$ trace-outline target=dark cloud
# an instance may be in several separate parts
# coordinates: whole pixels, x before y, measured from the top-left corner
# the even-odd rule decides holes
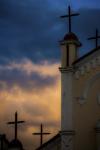
[[[1,52],[1,56],[4,56],[10,59],[16,59],[24,57],[29,57],[35,60],[39,57],[40,60],[40,58],[44,59],[47,55],[47,58],[54,55],[52,52],[55,50],[56,52],[56,44],[54,44],[55,33],[53,36],[53,32],[56,30],[54,29],[56,26],[54,20],[53,12],[49,9],[50,5],[48,7],[48,2],[47,4],[46,0],[44,4],[42,3],[38,0],[37,2],[33,1],[34,2],[28,1],[23,1],[23,3],[19,1],[9,1],[3,0],[5,1],[1,1],[1,5],[0,6],[2,7],[1,12],[1,22],[0,26],[1,30],[1,38],[0,36],[1,42],[0,46]]]
[[[83,52],[81,53],[85,53],[95,48],[95,41],[91,40],[93,41],[86,40],[90,37],[94,37],[96,33],[96,29],[97,27],[99,31],[100,29],[100,22],[99,18],[100,14],[100,9],[88,9],[84,8],[84,9],[79,10],[80,14],[79,18],[79,22],[78,19],[76,23],[75,21],[76,33],[78,33],[79,37],[80,37],[80,41],[81,41],[83,45],[80,51],[80,53]]]
[[[58,41],[62,39],[65,33],[68,31],[66,23],[67,23],[66,19],[62,20],[58,17],[66,13],[66,6],[68,5],[66,1],[57,0],[53,1],[47,0],[40,1],[42,0],[0,0],[0,64],[4,65],[8,63],[13,60],[16,62],[20,62],[23,58],[27,58],[37,63],[42,62],[40,61],[46,59],[49,61],[60,61],[60,49]],[[73,12],[80,12],[80,16],[73,18],[73,32],[75,32],[79,38],[83,45],[80,50],[80,54],[86,53],[88,51],[93,47],[94,47],[94,43],[91,41],[87,41],[88,36],[93,36],[95,32],[95,28],[100,29],[100,20],[99,22],[100,9],[96,9],[97,5],[94,6],[94,1],[88,1],[88,3],[92,3],[88,6],[86,0],[84,2],[83,0],[76,2],[73,1],[73,5],[72,6]],[[34,72],[29,75],[24,71],[16,69],[11,70],[5,69],[0,71],[0,81],[4,81],[9,89],[15,84],[27,90],[31,90],[33,88],[42,89],[48,86],[54,85],[56,81],[57,77],[46,76],[44,77],[39,74]],[[24,132],[26,128],[39,125],[42,122],[37,118],[44,115],[43,121],[46,121],[47,126],[56,128],[58,126],[59,122],[45,118],[47,115],[49,119],[49,114],[50,110],[45,106],[39,106],[34,107],[26,104],[24,104],[25,109],[25,113],[29,114],[34,120],[28,122],[23,130]],[[30,135],[26,135],[30,137],[23,136],[25,144],[30,145],[32,149],[35,144],[31,141]],[[5,106],[5,113],[1,114],[1,120],[6,117],[8,121],[8,112]],[[12,109],[11,109],[14,113],[16,104],[16,102]],[[99,7],[100,1],[96,0],[95,3],[97,2]],[[84,4],[84,10],[82,7],[82,4]],[[81,6],[79,10],[78,5]],[[1,131],[3,127],[3,121]],[[4,131],[7,133],[4,128],[3,132]],[[3,88],[1,87],[0,91]],[[47,114],[44,112],[48,112]],[[33,140],[36,142],[38,141]],[[11,133],[8,134],[11,135]]]
[[[77,0],[76,1],[72,0],[70,2],[70,0],[67,0],[67,4],[68,2],[69,1],[69,2],[71,5],[72,6],[76,8],[84,8],[82,7],[89,8],[100,8],[100,1],[98,0],[93,1],[95,0],[79,0],[81,1]]]
[[[39,89],[47,87],[47,85],[50,86],[54,85],[56,83],[57,77],[53,76],[55,77],[47,76],[40,76],[42,75],[34,72],[29,75],[24,71],[17,69],[11,69],[13,70],[5,69],[7,70],[3,69],[5,70],[0,71],[0,81],[4,82],[5,83],[6,83],[8,89],[9,89],[15,85],[16,85],[22,88],[22,89],[31,90],[33,88],[34,90],[34,88],[39,90]],[[0,88],[2,89],[3,87],[2,83]]]
[[[35,62],[45,59],[52,60],[58,60],[60,55],[60,50],[58,42],[63,36],[66,31],[66,21],[60,20],[59,16],[66,13],[66,11],[65,2],[65,0],[60,9],[61,3],[60,1],[56,2],[44,1],[44,3],[43,4],[40,0],[34,1],[26,1],[28,0],[20,1],[13,1],[1,0],[0,3],[0,51],[1,61],[11,61],[12,59],[17,60],[27,57],[31,59]],[[98,9],[88,9],[84,8],[86,9],[80,9],[79,11],[81,16],[76,18],[78,19],[73,19],[73,27],[74,25],[73,31],[74,31],[79,35],[81,42],[82,40],[83,45],[83,49],[87,47],[85,45],[89,45],[89,42],[86,42],[85,38],[86,38],[93,33],[91,32],[95,30],[95,27],[99,27],[100,23],[98,17],[99,19],[100,10]],[[74,10],[74,8],[73,7],[73,11],[77,11],[79,10]]]

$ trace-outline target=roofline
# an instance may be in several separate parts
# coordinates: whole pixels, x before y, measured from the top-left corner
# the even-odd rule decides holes
[[[72,63],[72,65],[75,65],[76,64],[85,58],[96,52],[100,49],[100,45],[98,48],[94,49],[81,57]]]
[[[49,140],[43,144],[41,144],[43,145],[39,147],[35,150],[39,150],[53,141],[59,137],[60,137],[60,133],[57,134]]]

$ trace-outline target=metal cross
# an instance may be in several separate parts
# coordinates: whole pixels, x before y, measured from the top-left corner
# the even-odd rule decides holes
[[[68,15],[61,16],[61,18],[63,18],[67,17],[69,20],[69,32],[71,32],[72,25],[71,20],[72,17],[77,16],[80,14],[78,13],[74,13],[76,14],[71,13],[71,9],[69,5],[68,7]]]
[[[47,135],[51,133],[45,132],[43,132],[43,124],[41,124],[40,128],[40,132],[38,133],[31,133],[34,135],[40,135],[40,147],[43,143],[43,135]]]
[[[16,111],[15,113],[15,121],[13,122],[9,122],[6,124],[14,124],[15,126],[15,140],[17,140],[17,136],[18,128],[18,124],[26,122],[24,121],[18,121],[18,115]]]
[[[90,40],[95,40],[95,45],[97,49],[98,46],[98,40],[100,37],[98,31],[98,29],[96,29],[96,32],[95,37],[91,37],[87,39]]]

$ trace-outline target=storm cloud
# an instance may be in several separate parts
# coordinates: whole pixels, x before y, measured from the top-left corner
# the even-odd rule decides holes
[[[16,110],[19,112],[20,118],[26,120],[26,125],[20,129],[19,136],[23,142],[26,149],[33,149],[39,145],[38,138],[32,137],[32,132],[35,132],[39,130],[39,126],[42,122],[46,125],[46,129],[52,133],[50,136],[51,137],[60,130],[60,73],[58,72],[58,68],[60,65],[60,53],[59,40],[63,39],[64,35],[68,32],[67,22],[68,23],[67,19],[61,19],[60,16],[67,13],[67,7],[70,3],[72,8],[73,13],[76,12],[80,13],[80,16],[72,18],[72,30],[78,37],[82,45],[79,51],[79,55],[82,55],[87,52],[94,48],[94,41],[88,41],[87,38],[95,35],[95,30],[96,28],[100,29],[100,22],[99,18],[100,14],[100,0],[92,1],[81,0],[74,1],[49,0],[0,0],[0,109],[0,117],[1,121],[0,128],[0,133],[6,133],[8,138],[12,140],[13,134],[12,128],[8,127],[5,122],[10,120]]]
[[[14,60],[19,60],[23,58],[28,58],[35,62],[38,62],[42,60],[47,59],[51,61],[56,60],[54,61],[59,61],[60,56],[60,52],[59,45],[58,41],[62,39],[64,35],[68,30],[66,25],[67,21],[65,20],[61,20],[59,16],[64,15],[67,11],[67,5],[68,5],[64,0],[63,4],[60,0],[57,2],[58,1],[52,2],[54,1],[45,0],[43,4],[41,0],[33,1],[29,0],[28,2],[27,0],[21,1],[13,1],[1,0],[0,3],[0,54],[1,58],[0,60],[2,63]],[[100,14],[100,10],[92,7],[88,8],[74,8],[72,7],[73,12],[77,12],[81,13],[79,17],[74,17],[73,20],[73,32],[77,33],[78,36],[83,45],[82,50],[84,54],[89,49],[86,49],[86,45],[88,45],[88,48],[92,48],[91,43],[86,40],[88,36],[94,34],[95,30],[95,28],[100,26],[99,16]],[[62,7],[60,7],[61,5],[62,3]]]

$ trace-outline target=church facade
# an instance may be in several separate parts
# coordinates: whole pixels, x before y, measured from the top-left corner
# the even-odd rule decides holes
[[[81,45],[77,37],[74,33],[68,33],[61,42],[62,54],[62,62],[60,70],[61,72],[61,83],[62,89],[61,93],[62,97],[61,99],[62,105],[61,126],[61,139],[62,150],[90,150],[88,149],[95,150],[99,150],[100,148],[100,47],[98,47],[87,54],[80,58],[77,57],[77,50],[80,45],[81,47]]]
[[[79,58],[78,55],[78,49],[81,45],[81,44],[78,38],[74,33],[70,32],[69,33],[65,35],[62,41],[60,41],[61,51],[61,67],[59,68],[61,75],[61,130],[55,138],[53,137],[49,142],[45,143],[40,147],[36,150],[91,150],[100,150],[100,48],[97,44],[96,47],[96,48],[92,50],[83,56]]]
[[[96,48],[95,48],[83,56],[79,58],[78,55],[78,50],[80,46],[82,46],[78,38],[71,30],[71,26],[70,17],[78,14],[72,14],[71,16],[70,8],[69,6],[69,30],[68,34],[65,35],[62,41],[60,41],[61,53],[61,65],[59,69],[59,70],[61,74],[61,131],[51,139],[36,149],[39,150],[100,150],[100,46],[98,46],[97,37],[98,39],[97,33],[96,36]],[[0,150],[23,150],[23,146],[21,142],[18,140],[17,135],[17,124],[22,123],[24,123],[24,121],[18,121],[17,116],[17,111],[15,114],[15,121],[11,122],[8,122],[8,124],[14,124],[15,126],[15,139],[10,142],[7,140],[5,135],[0,135]],[[42,131],[42,126],[41,129]]]

